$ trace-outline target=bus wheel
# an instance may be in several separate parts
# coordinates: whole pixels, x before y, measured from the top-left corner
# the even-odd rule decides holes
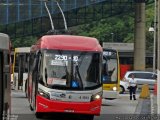
[[[84,118],[84,120],[93,120],[94,119],[94,115],[85,115]]]
[[[39,112],[37,112],[35,114],[37,119],[38,118],[42,118],[43,116],[43,114]]]
[[[118,93],[123,94],[124,92],[125,91],[123,86],[120,86],[120,92]]]

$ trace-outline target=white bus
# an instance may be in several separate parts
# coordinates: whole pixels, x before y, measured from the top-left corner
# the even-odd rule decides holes
[[[13,69],[13,75],[14,89],[18,90],[22,90],[25,91],[25,88],[26,80],[28,76],[28,58],[30,51],[30,47],[18,47],[20,48],[15,48],[14,53]]]
[[[6,34],[0,33],[0,119],[3,120],[10,119],[8,118],[9,116],[11,111],[10,107],[11,109],[11,97],[9,96],[11,96],[10,92],[11,94],[10,85],[11,81],[10,76],[10,40],[8,35]]]

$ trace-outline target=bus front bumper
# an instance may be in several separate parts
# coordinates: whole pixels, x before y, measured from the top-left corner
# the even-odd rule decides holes
[[[43,97],[39,95],[37,95],[36,99],[36,103],[37,107],[36,108],[36,112],[52,112],[65,113],[63,112],[68,113],[83,114],[98,115],[96,116],[100,115],[100,114],[102,99],[97,100],[90,102],[67,102],[55,100],[50,100]]]
[[[106,99],[115,99],[119,97],[119,92],[117,91],[113,91],[109,90],[111,91],[107,90],[103,90],[103,98]]]

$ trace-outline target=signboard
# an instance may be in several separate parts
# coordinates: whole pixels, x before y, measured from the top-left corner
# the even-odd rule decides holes
[[[134,43],[113,43],[103,42],[103,48],[110,49],[114,49],[120,51],[133,51],[134,49]]]

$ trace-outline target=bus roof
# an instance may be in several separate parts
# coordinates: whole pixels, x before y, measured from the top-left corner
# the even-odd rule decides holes
[[[40,40],[32,47],[37,47],[41,49],[55,49],[66,50],[70,50],[87,51],[102,51],[102,48],[99,43],[97,39],[96,38],[80,36],[66,35],[46,35],[40,38]]]
[[[15,52],[22,53],[29,53],[30,51],[30,47],[17,47],[19,48],[15,48]]]
[[[10,44],[10,39],[8,35],[3,33],[0,33],[0,49],[7,49],[8,51]]]

